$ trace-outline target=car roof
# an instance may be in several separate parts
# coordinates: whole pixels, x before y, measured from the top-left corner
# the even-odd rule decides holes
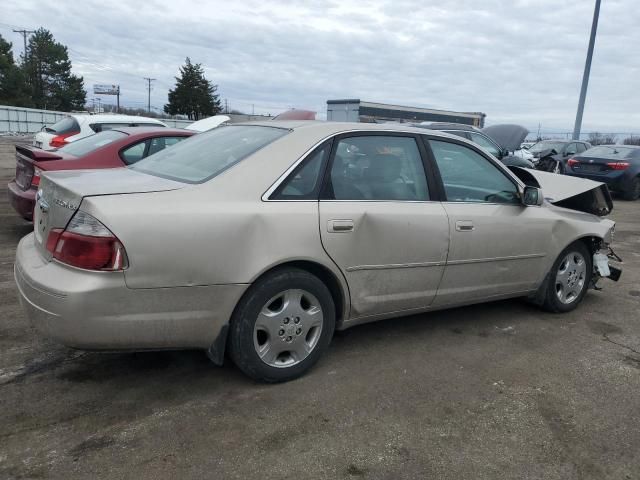
[[[258,121],[238,123],[220,127],[218,128],[232,128],[243,125],[252,126],[259,126],[275,128],[282,128],[302,132],[306,132],[326,136],[330,136],[342,133],[366,131],[377,132],[401,132],[441,137],[463,142],[476,146],[473,142],[458,136],[437,130],[426,130],[422,128],[413,126],[407,123],[387,123],[383,124],[371,123],[345,122],[339,122],[315,120],[282,121],[274,120]]]
[[[481,130],[471,125],[457,123],[439,122],[433,122],[429,123],[413,124],[419,128],[423,128],[437,130],[451,130],[468,131],[479,132]]]
[[[102,123],[123,122],[127,122],[131,123],[135,122],[140,123],[140,122],[157,124],[160,125],[165,125],[161,120],[153,118],[140,116],[113,114],[99,114],[95,115],[91,114],[70,114],[69,116],[76,118],[78,120],[90,121],[92,123]]]
[[[590,148],[602,147],[619,148],[640,149],[640,145],[636,145],[618,144],[603,144],[601,145],[594,145]]]
[[[199,132],[197,132],[184,129],[161,127],[146,127],[118,127],[105,131],[112,131],[110,130],[121,132],[133,137],[153,135],[157,134],[163,136],[190,136]]]
[[[539,143],[547,142],[562,143],[566,143],[564,144],[576,142],[588,144],[590,143],[587,141],[581,140],[577,140],[569,139],[571,140],[557,139],[545,139],[535,143]]]

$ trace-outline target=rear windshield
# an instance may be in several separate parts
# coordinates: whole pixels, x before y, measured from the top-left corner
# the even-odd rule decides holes
[[[267,145],[286,134],[288,130],[274,127],[250,126],[223,126],[210,131],[196,135],[168,149],[163,150],[139,162],[130,168],[161,177],[188,183],[200,183],[210,179]]]
[[[91,135],[89,136],[68,144],[58,150],[60,151],[78,157],[83,156],[97,149],[105,146],[117,140],[119,140],[127,136],[125,133],[111,130]]]
[[[45,131],[51,133],[64,134],[76,131],[79,132],[80,130],[79,124],[77,122],[73,117],[66,117],[61,120],[50,126],[45,127]]]
[[[589,149],[580,155],[584,157],[601,158],[616,160],[617,159],[623,159],[632,157],[636,151],[640,151],[640,149],[618,146],[597,146]]]

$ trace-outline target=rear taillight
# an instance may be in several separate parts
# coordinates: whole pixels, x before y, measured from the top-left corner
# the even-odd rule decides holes
[[[69,143],[67,139],[69,137],[75,135],[80,132],[71,132],[55,136],[51,139],[49,144],[51,147],[58,148],[62,147]]]
[[[580,162],[574,158],[569,158],[567,162],[568,166],[573,167],[580,164]]]
[[[41,170],[37,168],[34,168],[34,171],[31,182],[31,186],[36,187],[38,187],[40,183],[41,175]]]
[[[630,165],[630,163],[628,162],[618,161],[620,162],[611,162],[607,163],[607,166],[613,170],[623,170],[627,169]]]
[[[100,222],[92,216],[82,211],[78,210],[65,229],[51,229],[45,247],[52,253],[54,258],[66,264],[76,267],[90,270],[111,271],[124,270],[128,265],[127,255],[121,242]]]

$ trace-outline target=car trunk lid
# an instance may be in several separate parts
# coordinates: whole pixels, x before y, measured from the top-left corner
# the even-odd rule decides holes
[[[46,247],[47,239],[51,230],[55,228],[64,229],[80,206],[84,198],[95,196],[129,194],[174,190],[183,188],[186,184],[146,174],[125,168],[104,170],[80,170],[49,172],[42,176],[40,187],[36,196],[36,205],[34,211],[34,233],[36,246],[42,255],[47,259],[51,259],[51,254]]]
[[[36,148],[24,145],[19,145],[14,148],[16,148],[16,184],[23,190],[28,190],[32,185],[36,163],[62,159],[66,157],[59,153],[46,151]]]
[[[613,202],[608,188],[606,184],[582,178],[517,167],[509,167],[511,171],[527,185],[541,188],[545,199],[555,205],[600,216],[607,216],[613,210]]]

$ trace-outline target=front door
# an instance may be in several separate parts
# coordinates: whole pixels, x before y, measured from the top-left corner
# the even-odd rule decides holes
[[[429,143],[443,184],[445,197],[443,205],[448,215],[450,224],[450,248],[445,273],[434,305],[458,304],[518,293],[525,293],[535,289],[543,274],[546,263],[543,259],[551,233],[551,222],[545,218],[544,208],[524,206],[520,199],[516,182],[497,165],[474,149],[461,143],[431,139]]]
[[[319,203],[319,227],[323,247],[344,274],[350,290],[352,318],[366,317],[427,308],[433,301],[443,274],[449,243],[449,225],[446,213],[441,203],[430,199],[433,180],[427,178],[417,137],[406,134],[368,134],[341,135],[335,142],[325,187]]]

